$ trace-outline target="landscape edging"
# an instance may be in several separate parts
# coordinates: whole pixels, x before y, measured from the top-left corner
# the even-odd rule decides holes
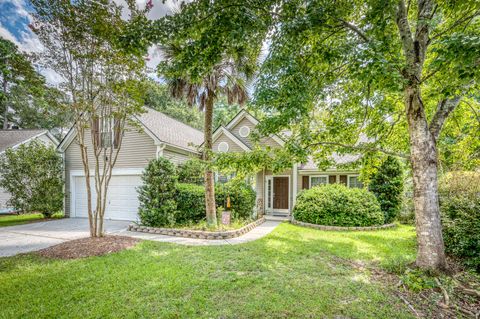
[[[170,228],[160,228],[137,225],[138,224],[130,224],[127,231],[148,233],[180,237],[200,239],[207,239],[214,240],[229,239],[233,238],[238,237],[247,233],[252,230],[259,225],[265,222],[265,218],[262,217],[247,225],[235,230],[221,231],[211,231],[193,230]]]
[[[295,225],[323,230],[338,231],[361,231],[380,230],[393,228],[397,226],[396,224],[392,223],[393,224],[388,224],[377,226],[352,227],[332,226],[320,225],[302,222],[301,221],[291,220],[290,222]]]

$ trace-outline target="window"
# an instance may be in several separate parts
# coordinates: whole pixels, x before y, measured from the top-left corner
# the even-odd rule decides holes
[[[219,152],[227,152],[229,149],[229,144],[226,142],[221,142],[219,143],[217,148]]]
[[[250,133],[250,128],[247,126],[242,126],[239,130],[239,135],[242,137],[247,137]]]
[[[310,176],[310,187],[313,187],[319,185],[324,185],[328,184],[328,176]]]
[[[351,188],[363,188],[363,183],[360,181],[358,176],[348,176],[348,186]]]
[[[101,119],[100,135],[101,133],[101,145],[103,148],[107,148],[112,146],[113,136],[112,122],[110,118],[105,117]]]
[[[271,196],[270,196],[272,192],[272,180],[271,178],[267,180],[267,208],[271,208]]]

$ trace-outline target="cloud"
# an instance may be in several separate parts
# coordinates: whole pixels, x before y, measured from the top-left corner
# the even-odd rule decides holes
[[[43,45],[35,34],[29,29],[28,24],[32,22],[33,18],[29,10],[28,3],[24,0],[0,0],[0,11],[3,13],[0,16],[0,36],[15,43],[21,51],[29,53],[33,52],[38,53],[43,50]],[[159,19],[178,10],[182,0],[166,0],[164,4],[162,0],[153,0],[153,7],[148,14],[148,18],[154,20]],[[162,59],[161,53],[156,46],[152,46],[148,51],[149,61],[147,61],[147,66],[149,70],[149,76],[157,80],[156,69],[157,65]],[[42,68],[39,72],[44,76],[49,84],[56,86],[62,82],[62,78],[54,71],[50,69]],[[128,9],[125,0],[112,0],[124,7],[123,18],[128,19]],[[137,5],[143,10],[148,0],[137,0]]]

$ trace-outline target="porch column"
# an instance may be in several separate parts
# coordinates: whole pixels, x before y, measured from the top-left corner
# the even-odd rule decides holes
[[[293,211],[293,207],[295,206],[296,200],[297,191],[298,181],[298,166],[296,162],[293,166],[292,171],[293,176],[292,181],[293,181],[292,190],[293,194],[292,195],[292,199],[291,214]]]

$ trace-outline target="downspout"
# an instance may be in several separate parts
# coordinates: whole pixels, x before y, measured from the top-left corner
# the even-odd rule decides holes
[[[165,143],[159,143],[161,144],[157,144],[156,155],[156,159],[158,159],[163,156],[163,152],[165,148]]]

